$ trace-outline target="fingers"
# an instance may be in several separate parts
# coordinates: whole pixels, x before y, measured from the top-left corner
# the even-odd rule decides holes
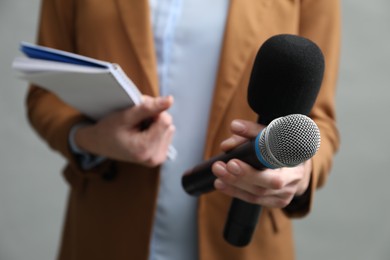
[[[143,121],[147,119],[154,118],[164,111],[168,109],[172,106],[173,102],[173,96],[162,97],[158,97],[154,98],[149,96],[143,96],[143,102],[139,105],[133,107],[124,111],[122,115],[122,120],[130,125],[136,125]]]
[[[223,151],[227,151],[232,149],[237,146],[245,142],[249,139],[255,138],[258,134],[258,133],[265,127],[261,125],[250,121],[242,120],[240,120],[236,119],[238,120],[233,120],[231,124],[231,131],[233,134],[231,137],[225,140],[221,143],[221,148]]]
[[[277,207],[279,208],[287,206],[291,201],[297,191],[298,184],[302,177],[300,169],[284,168],[274,170],[268,169],[261,171],[257,170],[245,163],[239,160],[233,159],[226,164],[222,162],[217,162],[214,164],[212,169],[217,178],[215,182],[215,188],[220,191],[228,195],[241,199],[250,203],[258,204],[269,207]]]
[[[153,167],[162,163],[166,160],[169,146],[172,140],[175,129],[172,118],[166,110],[173,104],[173,97],[153,98],[145,95],[142,104],[133,107],[122,111],[115,112],[100,120],[96,125],[96,130],[99,134],[99,145],[100,149],[98,154],[117,160],[131,162]],[[145,129],[140,128],[140,123],[150,119],[154,121]]]
[[[169,147],[172,141],[173,136],[175,131],[175,127],[173,125],[169,127],[161,137],[163,141],[163,142],[160,143],[159,147],[157,147],[157,153],[154,159],[149,162],[153,167],[162,163],[167,159],[168,155]]]
[[[293,198],[293,192],[284,193],[273,195],[263,195],[261,196],[255,195],[244,190],[242,190],[230,185],[228,185],[217,179],[214,184],[217,189],[223,193],[229,196],[237,198],[250,203],[267,207],[272,208],[282,208],[286,207],[290,203]]]
[[[232,133],[241,136],[245,138],[253,138],[265,127],[261,125],[250,121],[242,120],[240,120],[236,119],[238,120],[233,120],[231,124],[231,129]]]
[[[131,132],[134,138],[138,140],[137,147],[140,149],[136,155],[137,161],[141,164],[152,167],[159,165],[166,160],[169,146],[171,142],[175,128],[172,121],[172,117],[165,111],[173,105],[173,97],[171,96],[153,98],[149,96],[143,96],[143,103],[127,111],[123,115],[123,119],[129,127],[134,129]],[[139,129],[139,123],[149,122],[147,127]]]
[[[252,193],[256,195],[264,195],[264,190],[268,190],[269,195],[273,190],[277,190],[285,186],[284,182],[274,170],[267,169],[260,172],[247,164],[242,162],[239,160],[233,159],[226,164],[222,162],[217,162],[214,164],[212,169],[215,174],[220,180],[229,185],[233,185],[240,189],[245,190]]]
[[[142,132],[146,141],[149,145],[148,152],[149,152],[144,160],[146,165],[152,166],[156,166],[160,164],[166,160],[168,152],[169,145],[171,144],[172,140],[175,130],[175,128],[172,122],[172,118],[167,112],[162,112],[155,121],[146,132]]]
[[[247,141],[248,141],[248,139],[241,136],[235,135],[234,135],[229,138],[225,140],[221,143],[220,147],[222,150],[223,151],[228,151]]]

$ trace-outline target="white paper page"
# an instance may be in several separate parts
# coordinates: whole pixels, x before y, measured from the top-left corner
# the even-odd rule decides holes
[[[66,73],[52,72],[25,74],[22,78],[53,92],[62,100],[88,116],[96,120],[114,111],[135,105],[132,100],[114,78],[108,70],[100,73],[89,74],[85,73],[70,72]]]

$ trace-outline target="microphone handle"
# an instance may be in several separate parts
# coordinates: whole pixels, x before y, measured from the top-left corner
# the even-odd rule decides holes
[[[232,245],[239,247],[242,247],[248,245],[256,228],[262,209],[260,205],[253,204],[234,198],[232,201],[228,214],[224,229],[223,235],[225,240]]]
[[[233,198],[229,210],[226,222],[224,228],[223,234],[225,241],[234,246],[243,247],[249,244],[252,238],[254,232],[257,226],[262,209],[263,208],[259,205],[246,202],[237,198]],[[267,168],[256,158],[256,162],[244,161],[253,167],[259,170]],[[258,122],[265,125],[265,122]]]
[[[218,161],[227,162],[233,158],[237,158],[259,170],[266,168],[259,160],[256,155],[256,139],[253,139],[225,153],[218,155],[187,171],[182,178],[182,186],[188,194],[197,196],[214,190],[214,182],[216,178],[211,169],[212,164]],[[257,224],[262,208],[261,206],[249,203],[236,198],[233,198],[228,214],[224,229],[224,237],[226,241],[232,245],[239,247],[246,246],[250,241]]]
[[[256,138],[240,145],[237,147],[225,153],[218,155],[191,169],[184,173],[182,180],[182,185],[184,189],[188,194],[196,196],[209,192],[214,190],[214,182],[216,177],[211,170],[212,164],[218,161],[228,162],[230,160],[236,158],[241,160],[245,162],[258,169],[264,168],[257,158],[256,153],[255,147],[256,143]]]

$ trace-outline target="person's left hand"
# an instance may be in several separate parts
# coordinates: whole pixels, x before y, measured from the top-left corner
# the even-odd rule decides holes
[[[311,172],[311,159],[295,167],[290,168],[286,168],[258,170],[238,159],[233,159],[226,163],[219,161],[214,163],[212,167],[213,172],[217,178],[214,185],[217,190],[223,193],[250,203],[261,205],[266,207],[283,208],[287,206],[295,196],[301,195],[305,192],[309,185]],[[241,120],[234,120],[231,125],[232,136],[221,143],[222,150],[227,151],[248,140],[256,137],[259,132],[265,127],[253,122]]]

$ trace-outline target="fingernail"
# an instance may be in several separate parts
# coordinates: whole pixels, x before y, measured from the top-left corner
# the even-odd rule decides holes
[[[231,126],[233,131],[240,132],[244,131],[245,129],[245,125],[240,122],[241,121],[235,120],[233,121]]]
[[[234,142],[233,138],[229,138],[225,140],[221,143],[221,146],[230,146],[228,147],[233,146],[235,145],[235,140]]]
[[[226,188],[226,185],[220,180],[218,179],[215,181],[215,185],[216,189],[222,190]]]
[[[168,105],[168,97],[159,97],[157,101],[158,106],[161,107],[166,107],[164,106]]]
[[[213,166],[215,167],[214,169],[218,172],[216,173],[215,174],[221,177],[227,174],[227,172],[224,166],[219,163],[217,163]]]
[[[228,165],[228,170],[232,173],[236,175],[242,174],[241,173],[241,169],[239,165],[236,162],[232,161],[234,162],[229,162]]]

